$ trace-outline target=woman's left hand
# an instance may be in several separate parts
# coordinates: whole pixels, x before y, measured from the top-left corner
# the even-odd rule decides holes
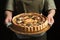
[[[51,25],[53,25],[54,21],[54,19],[52,15],[48,15],[47,20],[48,18],[48,23]]]

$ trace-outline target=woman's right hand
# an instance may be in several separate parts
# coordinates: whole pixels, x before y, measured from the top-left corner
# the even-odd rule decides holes
[[[9,24],[7,23],[11,22],[12,18],[12,12],[8,11],[6,11],[6,13],[5,24]]]
[[[5,24],[9,24],[7,23],[11,22],[12,18],[12,16],[7,16],[5,20]]]

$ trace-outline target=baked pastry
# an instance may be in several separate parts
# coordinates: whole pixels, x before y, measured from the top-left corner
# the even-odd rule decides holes
[[[16,16],[14,16],[12,20],[13,26],[10,28],[13,29],[14,32],[22,34],[36,34],[41,33],[46,31],[51,27],[48,26],[48,22],[47,17],[44,16],[44,15],[37,13],[24,13],[20,14]]]

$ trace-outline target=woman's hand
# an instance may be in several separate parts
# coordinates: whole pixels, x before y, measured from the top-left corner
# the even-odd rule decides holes
[[[50,14],[46,17],[48,17],[48,21],[51,26],[54,22],[54,18],[53,18],[55,14],[55,10],[53,9],[48,12]]]
[[[12,18],[12,16],[7,16],[5,20],[5,24],[9,24],[7,23],[11,22]]]
[[[5,24],[9,24],[7,23],[11,22],[12,18],[12,12],[11,11],[7,11],[6,10],[5,15],[6,13]]]
[[[48,18],[46,19],[48,19],[48,23],[51,25],[53,25],[54,21],[54,20],[53,16],[49,15],[48,14]]]

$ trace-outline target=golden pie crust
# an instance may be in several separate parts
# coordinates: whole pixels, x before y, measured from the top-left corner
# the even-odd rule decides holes
[[[12,27],[9,28],[16,33],[21,34],[28,34],[28,35],[41,33],[44,32],[46,32],[50,27],[48,24],[47,16],[46,18],[44,15],[37,13],[23,13],[19,14],[13,17],[12,22],[13,23]]]

